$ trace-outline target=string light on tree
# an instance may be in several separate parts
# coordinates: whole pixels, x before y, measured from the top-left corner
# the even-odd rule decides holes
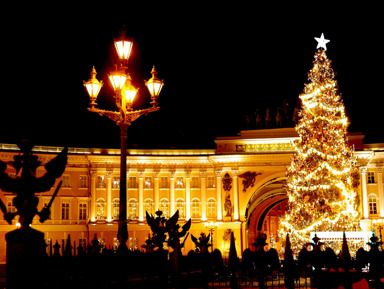
[[[338,92],[338,87],[334,72],[326,53],[326,44],[330,42],[321,34],[321,38],[314,38],[318,41],[317,50],[314,57],[313,66],[308,75],[309,83],[305,85],[303,93],[299,96],[301,103],[300,119],[295,128],[299,135],[299,139],[294,143],[295,149],[291,164],[287,171],[287,186],[288,202],[286,214],[280,220],[280,235],[283,240],[288,232],[290,236],[292,249],[297,252],[301,249],[304,244],[310,242],[310,231],[354,231],[359,228],[356,198],[356,180],[359,175],[353,155],[353,150],[348,144],[347,134],[348,120],[345,113],[345,108]]]

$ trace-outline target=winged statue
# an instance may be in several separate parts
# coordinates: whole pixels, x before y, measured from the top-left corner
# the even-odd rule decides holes
[[[34,216],[39,214],[41,222],[44,222],[48,217],[50,213],[50,207],[61,185],[60,181],[47,207],[38,212],[37,207],[39,200],[34,194],[49,191],[55,183],[55,180],[63,174],[67,163],[68,147],[64,148],[62,152],[44,165],[46,171],[44,175],[40,177],[36,177],[36,170],[41,164],[37,156],[32,154],[33,144],[28,140],[24,140],[18,145],[22,154],[14,156],[14,160],[10,162],[4,162],[0,160],[0,189],[5,192],[10,192],[17,195],[13,199],[13,204],[16,208],[16,212],[7,212],[7,208],[0,199],[0,208],[4,214],[4,218],[10,225],[15,216],[20,215],[19,221],[22,228],[30,225]],[[6,173],[7,165],[14,167],[16,170],[16,177],[12,178]]]
[[[197,238],[191,234],[191,238],[193,242],[194,242],[196,247],[196,251],[198,251],[202,253],[207,252],[208,252],[208,248],[213,245],[209,243],[211,239],[210,234],[207,236],[206,237],[205,233],[201,233],[199,238]]]
[[[180,226],[181,225],[177,224],[179,217],[179,211],[177,210],[174,215],[167,220],[162,216],[163,212],[159,210],[155,213],[157,217],[154,217],[146,212],[147,223],[150,227],[152,232],[152,238],[147,242],[147,246],[154,248],[163,249],[163,243],[167,242],[168,246],[175,249],[177,239],[185,237],[183,243],[179,246],[183,247],[188,236],[188,232],[191,226],[191,218],[182,226],[180,232]],[[167,233],[168,235],[168,240],[167,237]]]

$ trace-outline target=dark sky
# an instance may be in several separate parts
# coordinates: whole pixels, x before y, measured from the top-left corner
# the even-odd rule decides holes
[[[384,142],[383,123],[382,87],[384,79],[382,49],[383,27],[377,7],[353,6],[338,7],[318,0],[316,5],[299,6],[271,4],[237,4],[220,2],[208,5],[197,2],[162,6],[148,3],[131,7],[127,4],[119,7],[117,12],[106,4],[82,8],[78,5],[39,7],[34,4],[29,7],[12,7],[4,11],[1,22],[2,76],[0,103],[0,143],[15,143],[22,138],[31,138],[39,145],[94,147],[119,147],[119,130],[115,123],[105,117],[87,111],[89,99],[82,82],[90,78],[89,72],[94,64],[98,73],[97,78],[105,83],[98,100],[100,108],[114,109],[113,91],[107,78],[116,61],[113,42],[123,24],[127,26],[128,33],[135,41],[129,64],[129,70],[136,86],[140,88],[134,107],[143,108],[149,105],[149,96],[142,80],[150,78],[150,70],[155,64],[160,77],[166,81],[160,97],[161,110],[140,118],[129,128],[128,137],[129,148],[134,144],[144,148],[176,147],[185,148],[213,148],[215,137],[236,135],[242,129],[244,115],[271,108],[272,115],[285,98],[292,108],[297,104],[298,95],[303,91],[316,49],[317,43],[314,38],[324,34],[329,41],[328,52],[351,123],[349,131],[366,134],[365,143]]]

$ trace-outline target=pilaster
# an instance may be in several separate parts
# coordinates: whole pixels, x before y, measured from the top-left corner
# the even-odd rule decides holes
[[[215,172],[216,176],[217,194],[217,220],[222,220],[222,170],[216,170]]]
[[[367,167],[365,166],[361,167],[360,166],[361,178],[361,185],[362,193],[363,211],[363,218],[368,218],[369,216],[368,204],[367,187],[367,181],[366,177],[367,171]]]
[[[378,183],[379,204],[380,216],[382,219],[384,216],[384,197],[383,178],[383,166],[377,166],[376,168]]]

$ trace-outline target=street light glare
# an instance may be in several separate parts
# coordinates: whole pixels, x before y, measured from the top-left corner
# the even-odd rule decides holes
[[[136,95],[138,90],[129,83],[129,84],[126,83],[123,88],[122,93],[126,100],[127,104],[131,105],[132,104],[134,99]]]
[[[126,40],[116,40],[115,43],[116,50],[118,55],[121,60],[128,60],[132,49],[133,43],[132,41]]]
[[[84,85],[86,88],[88,93],[91,100],[91,104],[94,105],[101,88],[103,84],[102,80],[101,82],[96,79],[96,75],[97,73],[94,67],[93,67],[91,73],[90,71],[91,77],[86,83],[84,80]]]
[[[157,98],[160,93],[164,83],[163,81],[157,78],[157,76],[158,72],[155,70],[155,66],[153,66],[151,73],[152,74],[152,78],[151,78],[147,81],[145,83],[152,97]]]
[[[116,92],[117,89],[121,90],[123,87],[127,78],[128,77],[124,74],[119,72],[113,72],[113,73],[109,75],[109,78],[113,87]]]

